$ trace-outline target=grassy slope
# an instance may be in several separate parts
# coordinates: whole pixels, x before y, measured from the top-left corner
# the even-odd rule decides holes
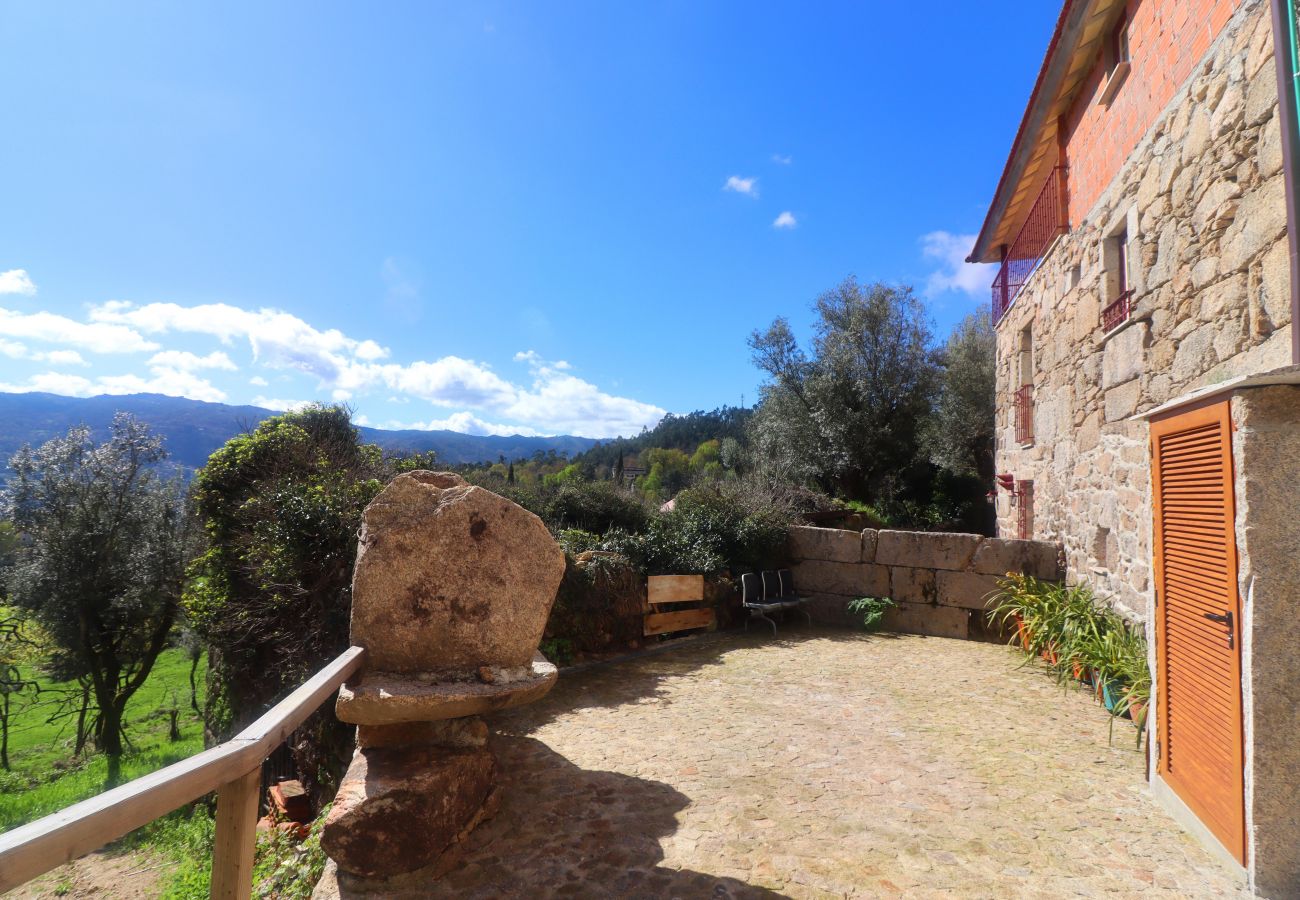
[[[75,720],[48,725],[49,698],[39,699],[33,691],[19,695],[11,714],[10,759],[14,771],[0,774],[0,832],[58,810],[102,791],[106,774],[104,757],[92,753],[84,760],[74,760]],[[202,722],[189,703],[189,660],[184,650],[172,649],[161,655],[149,678],[127,705],[126,731],[135,749],[123,757],[122,772],[124,779],[136,778],[203,750]],[[161,900],[200,900],[207,897],[214,826],[209,808],[203,803],[177,811],[142,828],[115,845],[120,850],[144,851],[150,859],[168,859],[167,872],[157,886]],[[319,848],[319,821],[314,835],[302,847],[284,840],[259,841],[256,877],[261,884],[274,886],[273,895],[289,900],[308,898],[319,876],[324,859]],[[169,708],[179,707],[180,742],[169,740]],[[199,706],[203,704],[205,661],[199,662]],[[42,690],[74,686],[57,684],[43,679]]]
[[[12,772],[0,775],[0,830],[6,830],[101,792],[107,771],[104,757],[94,754],[77,761],[72,755],[75,738],[75,720],[71,717],[54,724],[47,723],[52,695],[40,695],[27,691],[17,696],[11,716],[10,753]],[[163,652],[145,684],[128,703],[125,730],[134,748],[123,758],[122,771],[124,779],[135,778],[203,750],[201,719],[189,705],[189,659],[183,650],[173,649]],[[179,725],[183,740],[169,741],[169,717],[166,710],[174,706],[180,709]],[[76,686],[42,680],[42,691]],[[205,666],[200,662],[199,702],[202,706],[202,674]]]

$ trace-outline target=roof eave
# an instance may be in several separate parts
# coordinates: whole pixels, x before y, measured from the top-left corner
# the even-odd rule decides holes
[[[1083,34],[1091,2],[1087,0],[1065,0],[1063,7],[1037,79],[987,215],[967,262],[999,262],[1001,257],[992,243],[992,239],[1029,161],[1036,143],[1032,138],[1047,124],[1046,119],[1055,103],[1060,86],[1068,73],[1073,52]]]

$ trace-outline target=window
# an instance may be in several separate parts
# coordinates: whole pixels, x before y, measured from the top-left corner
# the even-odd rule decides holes
[[[1109,35],[1109,68],[1112,75],[1119,65],[1131,63],[1130,54],[1127,15],[1123,15]]]
[[[1110,332],[1128,320],[1132,311],[1133,289],[1131,279],[1130,241],[1128,228],[1124,224],[1112,237],[1107,240],[1103,249],[1103,258],[1106,274],[1104,285],[1103,308],[1101,316],[1103,332]]]
[[[1017,483],[1017,530],[1018,538],[1022,540],[1029,540],[1033,538],[1034,518],[1033,512],[1034,498],[1034,480],[1022,480]]]
[[[1100,568],[1106,569],[1110,568],[1111,550],[1111,529],[1099,526],[1095,530],[1092,549],[1092,555]]]
[[[1020,341],[1017,358],[1019,385],[1033,385],[1033,353],[1032,326],[1028,325],[1021,330]]]
[[[1131,62],[1129,38],[1129,22],[1127,15],[1123,15],[1108,35],[1103,52],[1103,59],[1107,73],[1105,82],[1099,102],[1103,105],[1109,106],[1119,91],[1131,68]]]
[[[1033,354],[1031,326],[1027,326],[1020,332],[1020,345],[1017,357],[1017,364],[1020,386],[1014,393],[1014,408],[1016,441],[1023,445],[1032,444],[1034,440],[1033,431]]]

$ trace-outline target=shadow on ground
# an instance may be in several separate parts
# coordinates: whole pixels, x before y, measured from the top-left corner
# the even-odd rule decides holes
[[[455,898],[623,897],[780,898],[786,895],[707,873],[661,867],[664,856],[659,841],[678,829],[677,815],[691,803],[688,797],[666,784],[612,772],[584,770],[536,739],[514,736],[496,736],[492,741],[501,769],[501,807],[494,817],[478,827],[467,839],[451,872],[437,880],[418,874],[389,882],[381,888],[359,889],[340,878],[338,898]]]

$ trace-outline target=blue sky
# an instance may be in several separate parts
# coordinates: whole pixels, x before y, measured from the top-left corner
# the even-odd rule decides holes
[[[998,178],[1058,11],[1056,3],[1027,0],[990,11],[966,0],[934,4],[656,3],[58,3],[0,1],[0,104],[7,124],[0,150],[0,388],[84,395],[149,391],[280,408],[312,399],[348,401],[364,422],[383,427],[446,427],[482,433],[630,434],[663,414],[752,401],[760,378],[749,362],[746,335],[782,314],[807,336],[813,298],[845,277],[912,283],[925,296],[939,335],[986,301],[992,275],[960,265]]]

